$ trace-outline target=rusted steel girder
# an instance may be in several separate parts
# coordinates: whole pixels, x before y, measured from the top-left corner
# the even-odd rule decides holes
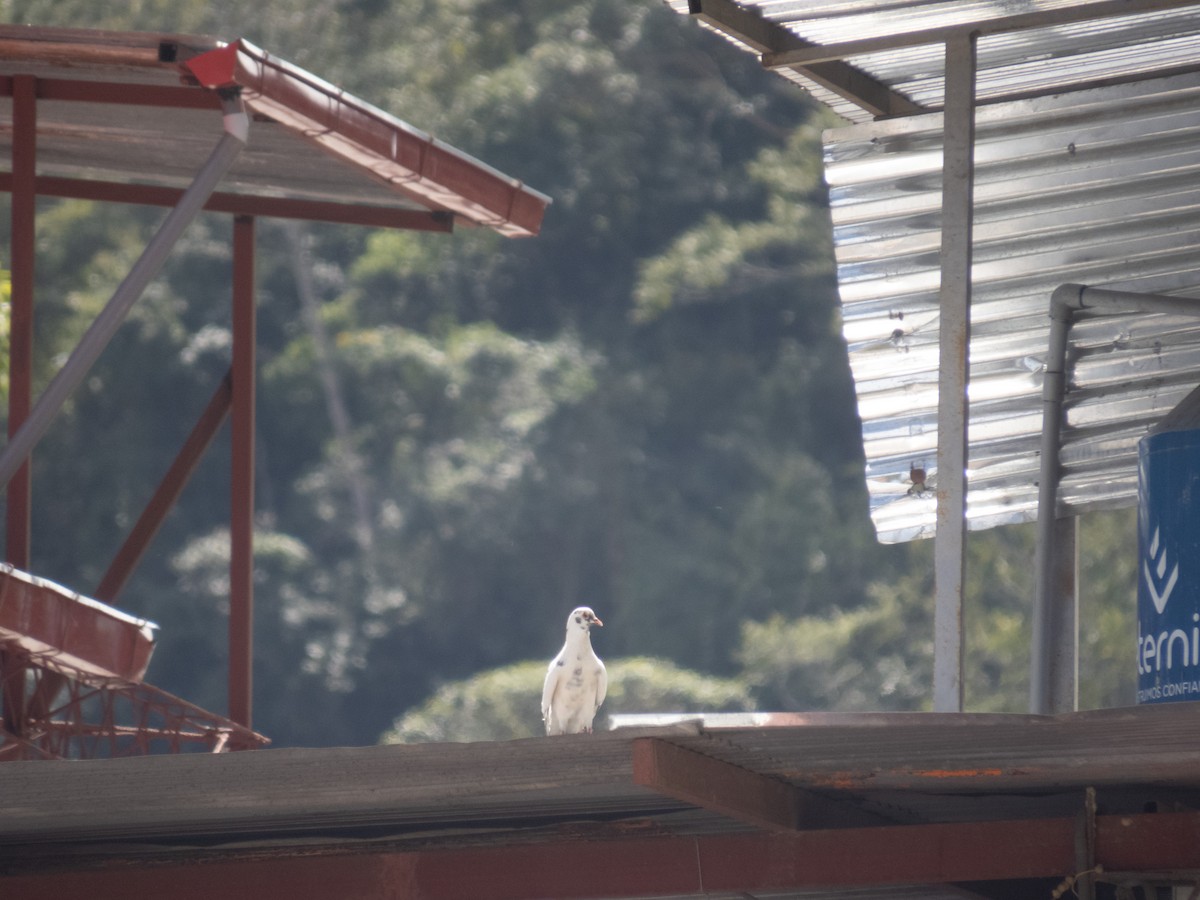
[[[383,851],[345,845],[323,852],[311,847],[300,856],[294,847],[265,848],[259,843],[242,857],[206,854],[192,862],[143,866],[116,859],[103,868],[0,878],[0,890],[30,900],[78,895],[103,900],[168,893],[177,900],[208,900],[213,896],[285,896],[297,900],[353,895],[357,900],[382,900],[399,896],[414,900],[484,897],[494,899],[689,896],[846,887],[962,883],[1024,879],[1061,879],[1075,875],[1077,821],[1073,818],[877,827],[863,829],[551,841],[438,850]],[[1097,817],[1094,858],[1107,880],[1136,879],[1141,872],[1159,875],[1200,871],[1200,813],[1168,813]]]

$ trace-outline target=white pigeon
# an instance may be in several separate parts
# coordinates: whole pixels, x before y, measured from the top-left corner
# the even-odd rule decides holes
[[[589,607],[579,607],[572,611],[567,620],[565,642],[560,652],[550,663],[544,683],[541,706],[547,735],[591,733],[594,715],[605,699],[607,688],[607,673],[604,665],[592,649],[589,630],[593,625],[602,627],[603,623]]]

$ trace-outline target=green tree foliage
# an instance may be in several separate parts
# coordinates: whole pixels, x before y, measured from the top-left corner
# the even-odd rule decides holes
[[[1079,542],[1081,574],[1079,692],[1081,709],[1133,705],[1136,695],[1137,524],[1136,509],[1091,514],[1082,518]]]
[[[932,681],[933,590],[932,541],[912,547],[914,565],[909,572],[888,581],[877,580],[869,588],[869,603],[850,611],[835,610],[798,618],[776,615],[765,621],[744,623],[738,655],[743,674],[764,708],[864,710],[928,708]],[[974,711],[1021,712],[1028,710],[1030,630],[1036,527],[1024,524],[969,534],[964,607],[965,706]],[[1134,655],[1135,559],[1126,549],[1137,544],[1133,511],[1087,515],[1082,519],[1079,692],[1081,709],[1132,704],[1135,663]]]
[[[545,734],[539,706],[541,686],[547,668],[544,662],[531,661],[512,664],[441,686],[425,703],[401,716],[382,737],[380,743],[410,743],[436,741],[512,740]],[[745,711],[753,708],[753,702],[744,685],[737,681],[713,677],[681,668],[666,660],[640,657],[611,660],[607,665],[609,676],[608,696],[594,724],[596,729],[605,729],[607,717],[616,713]]]

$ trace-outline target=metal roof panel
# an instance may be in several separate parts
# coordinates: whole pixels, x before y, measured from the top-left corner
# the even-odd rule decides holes
[[[0,26],[0,169],[11,159],[12,78],[30,75],[38,81],[38,177],[121,185],[184,189],[220,134],[218,88],[238,88],[255,118],[248,143],[223,184],[221,192],[249,200],[257,197],[340,206],[343,221],[352,208],[361,208],[370,225],[388,220],[379,212],[440,212],[513,236],[537,234],[549,198],[472,157],[303,70],[242,40],[226,45],[209,38],[163,34],[97,32]],[[413,219],[398,214],[392,222],[402,228]],[[317,219],[324,209],[305,207]],[[137,191],[130,191],[130,202],[139,202]]]
[[[1200,75],[1191,74],[984,107],[977,112],[976,176],[967,519],[974,529],[1036,517],[1042,371],[1047,353],[1049,294],[1064,281],[1148,293],[1200,296],[1200,266],[1197,262],[1200,146]],[[928,115],[832,130],[826,134],[826,161],[845,331],[862,422],[873,517],[881,539],[895,542],[933,533],[934,492],[911,493],[910,468],[924,468],[935,482],[939,298],[941,114]],[[1200,381],[1200,318],[1130,313],[1083,320],[1074,329],[1062,453],[1065,474],[1060,493],[1060,514],[1134,503],[1136,441]]]

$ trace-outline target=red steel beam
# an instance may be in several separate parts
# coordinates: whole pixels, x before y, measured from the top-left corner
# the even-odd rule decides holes
[[[758,827],[779,830],[856,827],[887,824],[888,820],[840,800],[797,787],[782,779],[764,775],[656,738],[637,738],[632,743],[633,782],[686,803],[705,808]]]
[[[207,211],[251,216],[308,220],[373,227],[449,233],[453,230],[453,214],[434,211],[356,205],[347,203],[214,192],[204,206]],[[175,188],[44,176],[35,179],[36,193],[41,196],[172,207],[177,205],[183,191]],[[14,183],[12,173],[0,173],[0,191],[12,192]]]
[[[1075,873],[1075,818],[901,826],[843,830],[580,840],[419,851],[348,850],[324,856],[282,847],[276,856],[261,846],[256,859],[207,858],[197,864],[130,865],[130,860],[115,861],[111,867],[58,873],[0,877],[0,893],[35,900],[85,895],[94,900],[169,894],[175,900],[208,900],[212,897],[286,896],[298,900],[344,896],[364,900],[431,900],[556,898],[686,896],[713,893],[748,893],[846,887],[868,887],[1064,877]],[[1108,873],[1158,873],[1200,871],[1200,814],[1192,812],[1098,817],[1095,861]]]
[[[10,440],[28,418],[32,405],[32,363],[34,332],[34,278],[36,255],[35,229],[36,197],[34,185],[37,149],[37,80],[26,75],[12,78],[12,183],[10,261],[9,379],[8,434]],[[31,547],[32,489],[31,462],[27,459],[16,471],[7,486],[5,521],[5,560],[22,569],[29,569]],[[6,651],[0,644],[0,711],[5,731],[15,736],[23,734],[28,711],[25,692],[25,669],[18,654]]]
[[[255,344],[256,339],[254,255],[255,251],[254,218],[237,216],[234,221],[233,250],[233,344],[231,421],[230,604],[229,637],[229,719],[247,728],[251,727],[252,693],[254,466],[255,443]]]
[[[677,746],[657,738],[643,738],[632,741],[633,782],[687,803],[712,810],[750,824],[769,829],[796,830],[800,823],[800,799],[796,790],[788,783]]]
[[[113,601],[122,589],[147,549],[228,415],[232,396],[232,375],[227,374],[214,393],[135,525],[118,551],[95,592],[95,598],[107,602]]]
[[[35,185],[37,142],[37,80],[31,76],[12,77],[13,105],[11,235],[11,289],[8,435],[10,439],[28,418],[32,403],[32,378],[34,279],[36,256],[35,233],[36,194]],[[28,459],[10,480],[7,491],[6,526],[6,560],[21,569],[29,569],[31,506],[31,467]]]
[[[75,102],[92,102],[191,109],[221,110],[220,100],[216,93],[182,85],[156,85],[131,82],[103,82],[48,78],[38,80],[37,95],[39,99]],[[13,95],[15,80],[23,76],[0,76],[0,97]]]

